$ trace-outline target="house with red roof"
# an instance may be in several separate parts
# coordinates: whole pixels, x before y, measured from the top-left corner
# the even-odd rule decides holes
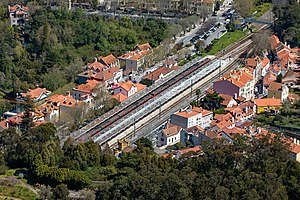
[[[118,83],[118,84],[114,89],[114,93],[113,98],[119,101],[120,102],[122,102],[128,98],[136,93],[141,91],[142,90],[146,88],[146,85],[145,85],[138,83],[134,83],[130,81],[126,82]]]
[[[24,131],[26,130],[22,122],[24,116],[24,112],[23,112],[8,118],[4,120],[0,121],[0,131],[10,128],[16,128],[22,131]],[[34,126],[38,126],[44,123],[45,123],[44,114],[42,113],[37,109],[34,109],[36,110],[30,112],[30,117],[32,118],[32,122]]]
[[[275,82],[271,82],[267,90],[268,92],[267,98],[274,98],[282,100],[280,101],[282,102],[286,101],[288,97],[289,93],[289,88],[285,85],[281,83]]]
[[[103,57],[102,56],[98,57],[98,62],[105,66],[109,68],[113,67],[120,68],[120,63],[119,61],[114,55],[110,54],[110,55]]]
[[[32,101],[34,102],[38,102],[48,97],[51,93],[51,91],[50,91],[45,88],[42,88],[38,87],[34,89],[30,89],[26,92],[22,93],[21,92],[19,96],[17,96],[17,100],[22,100],[22,101],[26,99],[27,98],[28,98]]]
[[[255,82],[250,72],[251,71],[246,68],[238,70],[233,70],[230,72],[226,74],[218,80],[213,83],[213,90],[219,93],[229,95],[236,98],[239,96],[243,97],[247,100],[254,98],[254,92]]]
[[[29,16],[29,7],[17,4],[13,6],[8,6],[9,19],[9,23],[12,25],[24,25],[24,23],[28,20]]]
[[[76,100],[82,101],[84,102],[91,103],[91,101],[96,95],[96,93],[94,91],[99,84],[101,82],[94,80],[88,80],[86,84],[81,84],[72,89],[72,97]]]
[[[52,105],[54,110],[58,108],[59,113],[58,114],[58,118],[60,119],[62,115],[71,113],[74,107],[75,108],[78,106],[82,105],[82,102],[77,100],[72,97],[70,93],[66,95],[55,94],[47,98],[45,104],[50,105]],[[49,112],[50,110],[51,112],[52,108],[48,108],[48,110],[43,109],[46,107],[42,106],[40,111],[44,113],[46,121],[57,120],[57,116],[55,115],[58,113],[53,113]]]
[[[189,128],[195,126],[200,126],[201,128],[205,128],[210,126],[210,124],[213,118],[213,113],[200,107],[192,107],[194,108],[189,108],[185,110],[175,113],[171,115],[171,123],[179,126],[183,128]]]
[[[255,109],[256,113],[258,114],[266,112],[270,112],[275,113],[279,112],[283,107],[283,105],[280,99],[271,98],[267,98],[265,99],[254,99]]]
[[[149,43],[144,43],[146,44],[137,45],[134,49],[133,51],[128,52],[124,54],[117,58],[120,60],[120,64],[122,68],[124,68],[125,71],[138,71],[140,67],[144,65],[145,63],[145,57],[150,54],[152,53],[152,48]]]
[[[179,126],[169,123],[167,123],[164,129],[158,135],[158,146],[168,146],[173,145],[179,142],[180,142],[180,136],[182,128]]]
[[[290,142],[289,149],[291,153],[292,158],[297,161],[300,162],[300,146],[299,139],[297,142],[297,139],[294,139],[294,142]]]

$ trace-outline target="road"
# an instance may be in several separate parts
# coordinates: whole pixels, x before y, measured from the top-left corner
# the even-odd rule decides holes
[[[216,23],[220,23],[221,25],[221,27],[211,35],[205,40],[204,40],[206,45],[209,45],[213,40],[221,35],[221,31],[225,29],[224,22],[225,24],[225,20],[223,16],[222,18],[222,15],[224,12],[225,11],[232,7],[230,4],[231,2],[232,4],[232,0],[225,0],[220,8],[220,9],[216,14],[216,16],[209,16],[207,20],[212,19],[216,19]],[[192,38],[196,36],[199,31],[203,28],[203,23],[201,23],[196,25],[196,28],[193,29],[184,36],[183,37],[179,37],[177,38],[175,43],[178,44],[182,43],[184,45],[188,44],[191,40]]]

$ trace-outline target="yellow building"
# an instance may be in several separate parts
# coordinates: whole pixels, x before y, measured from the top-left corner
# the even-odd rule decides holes
[[[277,113],[281,108],[282,110],[283,106],[280,99],[271,98],[268,98],[264,99],[254,99],[254,101],[256,108],[256,113],[258,114],[266,112],[272,112]]]

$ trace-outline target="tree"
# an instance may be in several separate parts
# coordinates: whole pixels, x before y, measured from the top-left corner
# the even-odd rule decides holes
[[[282,74],[281,73],[277,75],[279,76],[276,77],[276,82],[281,83],[283,78]]]
[[[58,185],[54,188],[52,190],[54,199],[61,200],[67,200],[69,199],[68,194],[69,196],[69,191],[66,185],[65,184],[61,184],[59,185]]]
[[[255,34],[254,33],[252,40],[254,44],[252,52],[253,55],[258,55],[262,56],[264,51],[270,52],[271,50],[271,46],[269,40],[271,34],[269,30],[264,30],[259,32]]]
[[[153,150],[153,146],[151,141],[149,139],[142,137],[144,138],[140,138],[139,141],[138,139],[136,143],[139,149],[146,148],[150,148],[148,149]]]
[[[220,108],[220,106],[222,102],[223,100],[224,102],[224,98],[223,98],[216,92],[212,93],[214,94],[209,94],[207,95],[202,99],[201,106],[206,109],[213,110]]]
[[[195,45],[195,47],[198,52],[202,50],[205,46],[205,42],[202,40],[198,40]]]
[[[33,127],[34,123],[33,125],[33,119],[34,105],[32,101],[29,97],[26,97],[25,100],[25,109],[24,113],[22,117],[21,125],[22,127],[25,131],[32,127]]]
[[[237,12],[238,13],[243,17],[246,17],[254,6],[255,2],[254,0],[246,0],[248,1],[242,0],[234,0],[234,4],[233,5]]]
[[[51,188],[52,187],[43,185],[40,187],[39,194],[42,200],[47,200],[51,199],[51,198],[53,194],[51,191]]]

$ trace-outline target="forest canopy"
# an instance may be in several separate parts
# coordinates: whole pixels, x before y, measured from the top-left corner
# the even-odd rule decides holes
[[[87,16],[82,9],[78,9],[71,11],[64,9],[52,10],[36,7],[27,24],[22,27],[12,27],[8,24],[6,7],[2,7],[0,11],[0,27],[1,31],[0,36],[0,73],[1,87],[8,91],[14,90],[16,92],[23,91],[33,87],[38,84],[46,87],[52,91],[74,80],[84,63],[90,61],[97,56],[105,56],[111,53],[118,56],[130,50],[139,43],[148,42],[154,47],[158,46],[165,37],[164,32],[168,24],[160,20],[144,19],[133,20],[129,18],[125,17],[119,20],[97,16]]]

